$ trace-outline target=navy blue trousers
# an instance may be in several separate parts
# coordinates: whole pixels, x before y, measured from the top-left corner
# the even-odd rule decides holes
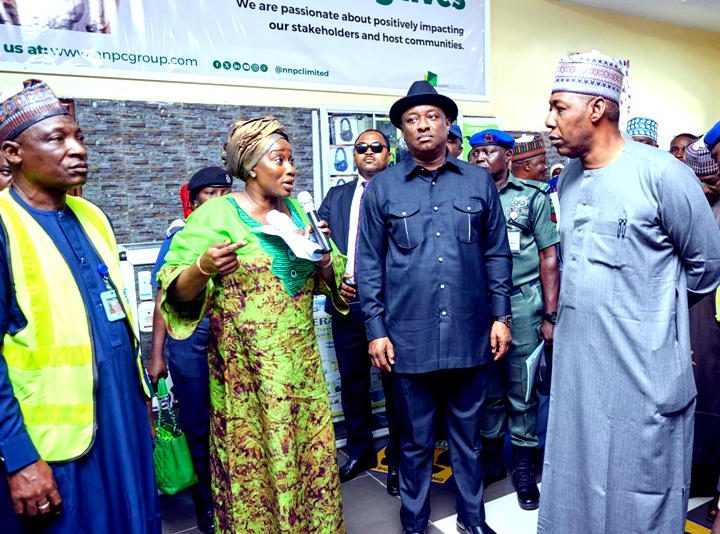
[[[185,340],[178,340],[168,337],[166,343],[168,362],[173,384],[173,392],[177,400],[179,409],[179,425],[186,437],[193,463],[199,482],[191,491],[198,515],[212,510],[212,501],[210,485],[209,450],[209,426],[210,410],[209,387],[208,352],[209,320],[206,316],[199,324],[192,336]]]
[[[431,480],[434,446],[434,419],[438,410],[444,408],[450,461],[457,489],[456,508],[459,516],[466,525],[480,525],[485,522],[482,452],[479,420],[490,377],[488,365],[470,368],[443,370],[420,374],[393,374],[393,381],[400,441],[400,465],[401,523],[406,530],[423,531],[427,526],[430,515],[429,491]]]

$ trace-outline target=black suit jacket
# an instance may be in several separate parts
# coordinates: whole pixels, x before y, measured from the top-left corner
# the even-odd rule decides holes
[[[339,249],[343,254],[347,254],[350,220],[350,215],[352,200],[357,183],[357,179],[350,182],[331,188],[322,202],[318,212],[320,218],[328,222],[332,238]]]
[[[350,182],[340,185],[331,188],[322,202],[318,212],[319,217],[327,222],[330,229],[332,238],[338,248],[342,253],[347,255],[348,240],[349,236],[350,215],[352,200],[357,183],[357,179]],[[329,301],[326,301],[325,310],[333,316],[339,315]]]

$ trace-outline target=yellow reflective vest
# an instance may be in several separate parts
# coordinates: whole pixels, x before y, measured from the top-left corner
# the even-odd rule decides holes
[[[85,304],[71,271],[63,257],[46,232],[24,208],[11,196],[8,190],[0,192],[0,219],[7,235],[11,275],[17,302],[27,322],[25,327],[13,335],[6,333],[3,340],[2,353],[8,365],[9,378],[21,409],[26,429],[42,459],[46,461],[66,461],[80,457],[92,447],[95,428],[95,368],[93,343]],[[117,291],[129,322],[134,327],[122,282],[116,241],[110,223],[100,209],[82,198],[67,196],[67,207],[72,210],[99,256],[108,267],[110,280]],[[138,353],[138,369],[143,389],[150,395]]]

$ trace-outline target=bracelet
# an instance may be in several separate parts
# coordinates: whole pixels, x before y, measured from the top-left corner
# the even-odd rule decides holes
[[[196,266],[201,273],[206,276],[210,277],[215,273],[209,273],[202,269],[200,262],[201,255],[200,257],[199,255],[195,262]]]
[[[327,268],[331,266],[333,262],[333,259],[331,254],[327,263],[323,265],[319,265],[320,268]]]
[[[553,325],[555,325],[557,321],[557,312],[555,311],[556,312],[547,313],[543,314],[542,318],[543,320],[548,322]]]

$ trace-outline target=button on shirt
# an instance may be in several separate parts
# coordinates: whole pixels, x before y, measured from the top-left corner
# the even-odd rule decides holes
[[[510,315],[510,301],[512,264],[503,213],[496,188],[488,172],[449,156],[444,165],[435,171],[427,171],[408,158],[373,178],[368,186],[363,200],[357,277],[369,341],[388,336],[393,344],[396,357],[395,371],[402,373],[423,373],[440,369],[472,367],[491,361],[489,334],[493,316]]]

